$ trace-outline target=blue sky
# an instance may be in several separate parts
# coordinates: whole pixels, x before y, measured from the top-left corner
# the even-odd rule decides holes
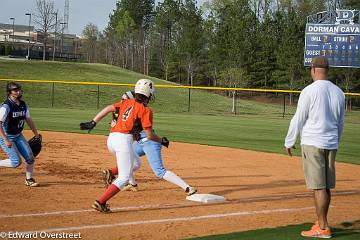
[[[107,25],[110,13],[115,9],[117,0],[70,0],[69,3],[70,7],[69,18],[69,33],[73,33],[80,35],[86,24],[90,22],[98,26],[100,31],[104,30]],[[24,16],[26,12],[34,13],[36,10],[36,0],[0,0],[0,23],[5,23],[12,24],[11,17],[15,17],[15,24],[28,25],[29,16]],[[63,16],[65,0],[53,0],[57,9],[59,10],[59,15]],[[199,6],[206,0],[197,0]]]

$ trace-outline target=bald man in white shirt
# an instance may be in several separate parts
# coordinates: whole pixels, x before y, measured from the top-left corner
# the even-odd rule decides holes
[[[313,190],[317,217],[317,220],[312,228],[308,231],[302,231],[300,235],[308,237],[331,238],[331,233],[327,219],[328,211],[331,199],[331,193],[330,189],[335,187],[335,158],[343,128],[344,121],[345,101],[345,97],[343,91],[327,79],[329,67],[326,57],[316,57],[312,59],[311,74],[313,83],[303,89],[300,95],[296,112],[291,121],[285,141],[285,147],[289,156],[293,156],[291,151],[295,145],[297,137],[300,135],[305,179],[307,188]]]

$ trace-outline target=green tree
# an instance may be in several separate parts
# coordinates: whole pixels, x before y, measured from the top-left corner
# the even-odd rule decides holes
[[[185,70],[187,73],[187,80],[190,85],[194,85],[194,77],[195,71],[199,70],[199,60],[201,56],[203,49],[204,44],[202,18],[200,10],[196,6],[195,0],[185,0],[180,9],[181,17],[179,21],[179,28],[176,45],[178,54],[179,54],[181,63],[183,63]]]
[[[206,60],[203,67],[204,69],[204,73],[208,81],[207,85],[212,86],[216,86],[220,83],[219,80],[219,71],[221,68],[222,60],[220,56],[221,48],[220,39],[216,33],[215,29],[216,25],[216,16],[214,16],[212,11],[204,21],[204,40],[206,44],[207,49],[206,56]]]
[[[360,1],[356,0],[343,0],[342,3],[345,8],[360,10]]]
[[[227,68],[220,72],[219,77],[220,75],[220,81],[224,82],[224,85],[227,86],[235,88],[240,87],[244,87],[248,85],[248,81],[249,79],[245,69],[241,68]],[[232,92],[232,98],[233,102],[232,107],[232,112],[236,114],[236,92],[234,89]]]
[[[134,67],[134,55],[132,51],[130,54],[131,47],[132,47],[131,43],[133,39],[135,33],[136,27],[135,21],[132,19],[128,11],[125,11],[122,17],[118,21],[117,25],[115,29],[115,34],[117,41],[117,43],[122,47],[118,49],[118,50],[122,59],[122,66],[127,69],[128,65],[129,55],[131,56],[131,68],[133,71]]]
[[[87,61],[90,62],[97,62],[97,53],[98,53],[97,49],[98,41],[100,34],[100,33],[97,26],[92,23],[88,23],[82,32],[82,36],[84,37],[84,44],[83,53],[86,53],[87,55]]]
[[[163,74],[159,75],[165,78],[165,80],[169,80],[169,76],[171,65],[178,65],[178,61],[175,56],[176,54],[176,41],[175,36],[177,36],[178,27],[180,18],[180,8],[179,1],[173,0],[166,0],[162,3],[159,3],[156,9],[156,15],[154,20],[154,24],[152,30],[152,55],[156,60],[151,67],[156,70],[156,66],[160,66],[160,70]]]
[[[211,18],[207,23],[214,28],[212,29],[208,28],[206,32],[212,35],[206,39],[211,39],[208,45],[209,66],[214,66],[215,70],[207,69],[211,72],[218,73],[227,69],[240,68],[238,69],[244,68],[247,73],[252,61],[256,61],[254,54],[257,46],[254,42],[256,35],[257,18],[246,0],[237,1],[229,0],[218,0],[213,2],[210,10]]]
[[[154,7],[154,0],[121,0],[116,3],[116,8],[110,16],[109,24],[106,31],[108,37],[112,39],[112,44],[113,51],[117,53],[117,57],[122,59],[120,62],[126,67],[132,70],[147,73],[148,66],[149,36],[149,30],[151,26],[154,13],[153,11]]]
[[[258,27],[254,41],[256,49],[253,54],[254,60],[250,67],[251,87],[259,87],[270,88],[274,87],[274,83],[271,78],[272,73],[276,67],[276,59],[275,52],[281,37],[279,34],[279,27],[276,22],[273,18],[271,14],[267,14],[261,23]]]
[[[306,19],[306,17],[312,14],[316,14],[316,13],[324,11],[326,8],[325,3],[326,5],[326,0],[297,0],[297,4],[296,6],[298,11],[299,17]]]
[[[302,79],[302,76],[304,71],[303,60],[304,42],[304,38],[305,20],[298,15],[294,9],[290,9],[289,13],[279,13],[279,16],[281,16],[283,25],[282,26],[282,37],[279,43],[279,47],[276,52],[277,64],[277,69],[273,75],[278,80],[276,81],[280,84],[276,87],[284,87],[288,89],[292,90],[296,88],[298,84],[297,82]],[[292,94],[290,94],[290,104],[292,104]]]

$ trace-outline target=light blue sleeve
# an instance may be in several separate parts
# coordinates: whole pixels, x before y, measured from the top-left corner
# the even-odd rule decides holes
[[[10,112],[10,107],[6,104],[2,104],[0,108],[0,120],[1,122],[5,122],[9,112]]]

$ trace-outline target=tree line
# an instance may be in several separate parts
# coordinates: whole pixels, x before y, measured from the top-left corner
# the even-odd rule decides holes
[[[103,32],[99,31],[96,25],[89,23],[83,30],[84,41],[83,50],[89,62],[93,62],[110,64],[184,85],[289,89],[301,89],[311,81],[309,72],[303,65],[305,27],[307,16],[326,10],[328,1],[324,0],[215,0],[206,2],[199,8],[194,0],[165,0],[155,5],[155,0],[119,0],[116,5],[116,9],[110,14],[107,28]],[[360,71],[356,69],[337,69],[331,71],[331,79],[341,85],[345,91],[360,92]],[[360,2],[356,0],[341,1],[344,9],[360,9]]]

